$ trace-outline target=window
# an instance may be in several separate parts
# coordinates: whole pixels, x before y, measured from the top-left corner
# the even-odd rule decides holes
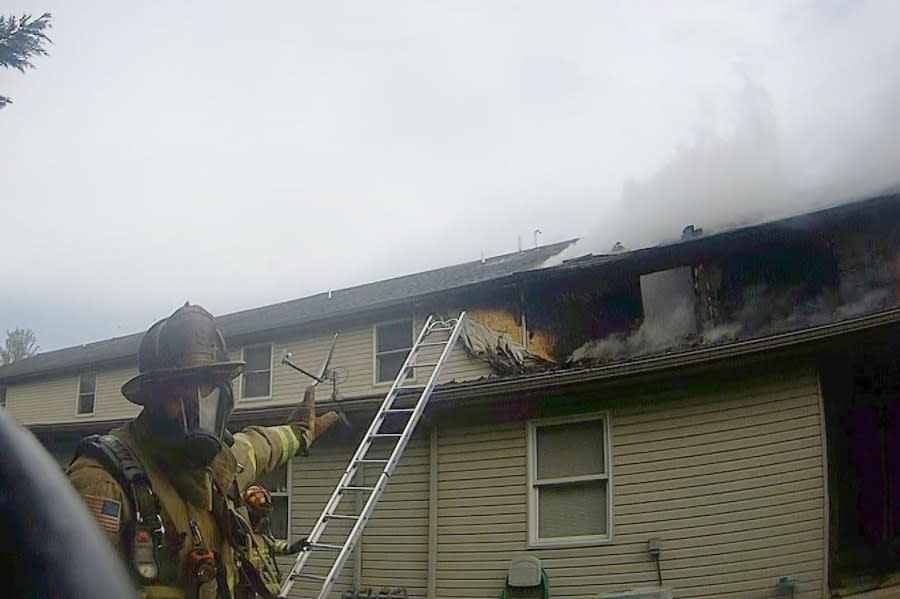
[[[241,393],[241,398],[262,398],[271,396],[272,348],[271,344],[244,348],[242,356],[246,364],[242,378]]]
[[[412,319],[381,324],[375,326],[375,383],[392,382],[397,376],[406,359],[412,345],[412,336],[413,326]],[[411,369],[406,378],[412,378],[413,374]]]
[[[591,415],[541,421],[529,423],[529,539],[532,546],[589,544],[611,540],[611,495],[608,415]]]
[[[6,387],[0,387],[0,407],[6,407],[7,389]]]
[[[81,374],[79,381],[79,385],[77,403],[77,415],[94,414],[96,379],[96,374]]]
[[[288,540],[289,530],[290,486],[289,464],[284,465],[260,478],[258,482],[272,493],[273,499],[273,510],[270,517],[272,534],[278,539]]]

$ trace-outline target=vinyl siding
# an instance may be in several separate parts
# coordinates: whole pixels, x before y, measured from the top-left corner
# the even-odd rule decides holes
[[[120,386],[138,371],[135,367],[98,371],[94,414],[75,416],[78,376],[74,375],[9,386],[7,393],[8,410],[24,425],[108,420],[131,418],[140,411],[140,407],[130,403],[121,395]],[[235,380],[237,410],[298,402],[311,379],[280,363],[284,350],[292,352],[292,362],[312,372],[317,371],[328,352],[334,333],[328,332],[287,340],[274,340],[273,345],[271,397],[241,399],[242,376]],[[338,388],[343,397],[385,394],[391,383],[374,385],[374,347],[373,324],[341,331],[332,361],[341,378]],[[493,372],[487,364],[467,355],[460,341],[454,349],[444,369],[440,382],[478,379]],[[318,399],[325,402],[331,397],[332,387],[330,383],[318,387]],[[241,346],[230,347],[230,354],[236,358],[240,356]],[[433,352],[423,354],[423,362],[439,348],[429,348]]]
[[[469,355],[466,351],[463,342],[458,340],[454,347],[445,364],[438,382],[439,384],[454,381],[459,382],[479,379],[493,374],[492,368],[485,362]],[[420,362],[435,362],[440,355],[442,347],[424,347],[420,352]],[[424,383],[432,370],[429,369],[416,376]],[[425,319],[417,319],[415,326],[416,335],[420,331]],[[446,333],[435,333],[435,340],[446,340]]]
[[[818,393],[814,376],[805,372],[775,381],[747,381],[723,386],[716,394],[633,397],[626,402],[598,400],[598,407],[611,409],[614,507],[613,543],[591,547],[541,548],[528,551],[542,559],[555,596],[594,597],[597,593],[657,584],[655,564],[646,554],[647,539],[657,536],[663,539],[661,566],[664,583],[674,588],[676,597],[771,597],[780,576],[792,576],[799,581],[799,598],[823,596],[824,524],[823,466]],[[509,559],[527,549],[526,438],[524,422],[497,427],[464,428],[441,431],[439,446],[438,597],[488,597],[500,593]]]
[[[408,446],[383,495],[372,518],[366,528],[363,536],[361,582],[361,588],[406,587],[410,598],[425,599],[427,583],[428,513],[429,465],[427,440],[413,439]],[[376,482],[380,473],[380,467],[368,466],[365,473],[366,483],[371,485]],[[371,452],[373,458],[387,458],[387,450]]]
[[[291,504],[290,536],[292,541],[305,536],[309,533],[340,478],[353,452],[351,447],[330,447],[319,445],[306,457],[298,457],[293,462]],[[333,552],[314,551],[303,572],[324,576],[327,572]],[[335,520],[328,527],[320,542],[328,544],[341,544],[353,523]],[[351,560],[343,571],[328,598],[340,599],[341,592],[353,584],[353,565]],[[291,592],[291,597],[303,597],[316,596],[320,586],[313,581],[298,580]],[[278,558],[282,574],[286,575],[294,561],[292,557]],[[348,508],[342,503],[342,509]]]
[[[292,353],[291,361],[310,372],[317,372],[329,350],[335,332],[329,332],[303,338],[274,342],[273,349],[272,397],[238,400],[238,407],[258,407],[296,402],[313,380],[280,363],[283,352],[288,351]],[[338,372],[339,379],[338,390],[343,397],[386,394],[391,382],[374,384],[375,357],[374,352],[374,324],[340,331],[331,364]],[[448,359],[439,382],[474,380],[493,373],[489,365],[467,354],[462,343],[458,342]],[[440,347],[422,349],[420,361],[433,361],[439,355]],[[317,398],[321,401],[329,400],[333,388],[329,383],[318,387]],[[424,382],[430,371],[421,370],[417,375],[417,380]],[[414,326],[416,335],[425,321],[416,321]],[[242,381],[238,380],[235,386],[239,397]]]
[[[133,417],[141,409],[125,399],[120,390],[122,384],[137,371],[133,369],[97,370],[94,411],[91,415],[76,415],[76,403],[79,380],[78,375],[57,378],[18,385],[11,385],[8,390],[7,407],[11,414],[20,422],[27,425],[102,420]]]
[[[427,581],[428,503],[429,462],[427,441],[414,437],[404,454],[365,531],[357,550],[362,550],[362,561],[357,565],[358,555],[354,555],[346,565],[330,597],[339,598],[344,591],[354,586],[354,571],[358,572],[358,588],[406,587],[410,598],[424,599]],[[291,539],[301,538],[309,533],[343,472],[355,448],[350,446],[336,447],[332,440],[331,446],[315,446],[309,456],[295,459],[293,465]],[[328,544],[342,544],[351,526],[351,522],[332,521],[321,541]],[[334,555],[315,551],[305,569],[307,573],[324,575]],[[299,580],[290,596],[295,597],[309,596],[320,587],[312,583]],[[340,504],[340,513],[357,514],[363,505],[361,499],[346,499]],[[374,484],[380,472],[380,467],[368,465],[363,473],[365,484]],[[283,573],[287,572],[294,560],[284,558],[281,563]],[[385,452],[374,448],[369,457],[385,457]]]

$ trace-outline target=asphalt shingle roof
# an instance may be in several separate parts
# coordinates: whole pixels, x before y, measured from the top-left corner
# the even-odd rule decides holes
[[[344,289],[303,298],[233,313],[217,317],[217,322],[224,335],[229,338],[281,328],[305,325],[330,318],[383,308],[419,297],[505,278],[520,272],[535,269],[573,243],[566,241],[519,252],[460,264]],[[0,383],[19,378],[122,360],[135,359],[143,331],[132,335],[46,352],[7,366],[0,367]]]

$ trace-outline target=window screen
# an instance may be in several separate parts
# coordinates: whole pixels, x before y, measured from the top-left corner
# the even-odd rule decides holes
[[[96,374],[82,374],[79,381],[79,389],[77,401],[77,414],[92,414],[94,411],[95,398],[96,378]]]
[[[404,320],[399,322],[377,325],[375,329],[376,371],[376,382],[390,382],[396,378],[412,346],[412,320]],[[412,376],[411,370],[408,376]]]
[[[243,358],[246,363],[242,380],[241,393],[241,398],[269,397],[271,393],[270,385],[271,379],[272,345],[249,347],[244,349]]]

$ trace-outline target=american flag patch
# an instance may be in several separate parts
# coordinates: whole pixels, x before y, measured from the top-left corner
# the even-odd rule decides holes
[[[90,495],[86,495],[84,498],[89,510],[95,518],[102,529],[112,533],[119,533],[121,505],[118,501]]]

